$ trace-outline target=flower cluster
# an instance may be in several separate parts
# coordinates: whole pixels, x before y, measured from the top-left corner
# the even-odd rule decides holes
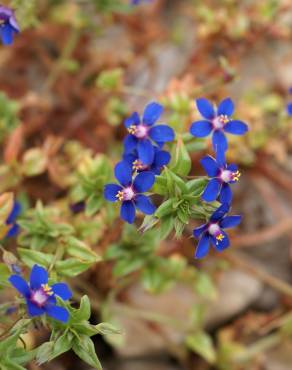
[[[175,136],[173,129],[165,124],[155,124],[163,112],[163,107],[159,104],[155,102],[151,102],[146,107],[141,118],[136,111],[125,121],[125,126],[129,133],[124,140],[124,149],[123,160],[116,165],[115,170],[115,176],[120,184],[106,184],[104,191],[104,196],[106,200],[113,202],[117,201],[121,202],[121,208],[120,215],[123,220],[129,223],[133,223],[135,219],[136,208],[145,214],[150,215],[155,212],[155,207],[152,203],[149,197],[143,194],[151,189],[155,181],[155,175],[160,174],[164,166],[168,164],[170,160],[170,154],[166,151],[162,149],[165,143],[173,141]]]
[[[29,285],[20,275],[12,275],[9,279],[9,281],[25,299],[29,316],[33,317],[45,314],[55,319],[63,322],[67,322],[69,318],[69,312],[63,307],[57,305],[56,295],[57,296],[64,300],[68,300],[73,296],[66,283],[57,283],[50,286],[48,283],[48,273],[42,266],[34,265],[31,271]]]
[[[204,157],[201,161],[201,163],[208,176],[208,183],[202,194],[202,199],[207,202],[218,200],[222,205],[212,214],[207,222],[193,231],[193,235],[199,239],[195,254],[195,258],[203,258],[208,252],[211,242],[217,251],[221,251],[227,248],[230,244],[228,236],[223,229],[237,226],[240,222],[242,216],[226,216],[230,208],[232,197],[231,185],[239,180],[240,174],[235,164],[226,164],[225,153],[228,148],[228,142],[225,134],[242,135],[249,130],[246,123],[231,118],[234,110],[234,105],[231,99],[227,98],[220,102],[217,110],[215,110],[212,104],[205,98],[196,99],[197,108],[204,119],[192,123],[190,130],[191,134],[196,137],[205,137],[211,134],[213,148],[215,152],[215,158],[209,155]]]
[[[16,20],[13,10],[9,8],[4,6],[0,6],[0,36],[4,45],[11,45],[13,42],[13,35],[19,33],[20,31],[19,26]]]

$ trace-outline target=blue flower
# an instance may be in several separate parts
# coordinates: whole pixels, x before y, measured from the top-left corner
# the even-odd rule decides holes
[[[150,198],[141,193],[148,191],[153,185],[155,181],[155,177],[153,173],[149,171],[139,173],[133,180],[132,177],[132,167],[126,162],[121,160],[115,167],[115,176],[121,185],[115,184],[106,184],[104,191],[104,195],[105,199],[112,202],[119,201],[121,202],[121,206],[120,215],[123,220],[131,224],[134,222],[135,218],[136,208],[145,214],[149,215],[155,213],[155,206],[151,203]]]
[[[132,5],[138,5],[142,3],[143,2],[150,2],[153,0],[131,0],[130,3]]]
[[[202,195],[202,199],[208,202],[215,201],[219,194],[219,199],[222,204],[226,203],[230,204],[232,199],[232,193],[229,184],[235,183],[239,180],[240,174],[236,165],[234,164],[227,165],[226,162],[224,152],[217,152],[217,156],[216,160],[210,156],[206,156],[200,160],[202,165],[210,179]]]
[[[289,116],[292,116],[292,102],[290,103],[288,103],[287,107],[287,111]],[[289,93],[292,94],[292,87],[289,89]]]
[[[227,204],[222,204],[211,216],[208,222],[197,228],[193,232],[194,237],[199,238],[199,241],[195,253],[195,258],[202,258],[206,256],[209,250],[210,242],[214,246],[216,250],[220,252],[226,249],[230,244],[228,236],[223,229],[227,228],[231,228],[237,226],[241,220],[241,216],[239,215],[226,216],[229,210],[230,206]]]
[[[238,120],[233,120],[231,116],[234,110],[234,104],[230,98],[223,99],[220,103],[217,112],[214,109],[211,103],[205,98],[196,99],[197,108],[204,119],[196,122],[192,123],[190,131],[193,136],[200,137],[205,137],[212,133],[212,142],[215,153],[219,150],[226,151],[228,147],[228,143],[225,134],[226,133],[237,135],[242,135],[249,130],[246,123]]]
[[[34,265],[31,272],[29,285],[20,275],[12,275],[9,279],[9,281],[25,299],[29,316],[33,317],[45,314],[55,319],[63,322],[67,322],[69,318],[69,312],[63,307],[56,305],[56,296],[58,296],[64,300],[68,300],[73,296],[66,283],[57,283],[52,285],[48,285],[48,273],[42,266]]]
[[[167,142],[173,141],[175,136],[173,129],[167,125],[154,125],[159,118],[163,111],[163,107],[154,101],[146,106],[141,120],[137,112],[135,112],[125,121],[125,125],[129,132],[124,141],[125,153],[132,153],[136,148],[140,160],[147,165],[153,162],[154,154],[154,149],[153,142],[157,144],[161,148]]]
[[[15,33],[19,33],[20,31],[19,27],[15,18],[13,10],[9,8],[4,6],[0,6],[0,36],[4,45],[11,45],[13,42],[13,34]]]
[[[171,157],[169,153],[155,146],[154,149],[154,155],[153,160],[152,162],[148,164],[144,164],[139,158],[137,150],[136,151],[135,149],[133,153],[128,153],[124,154],[123,159],[132,167],[133,171],[141,172],[146,171],[150,171],[154,173],[155,175],[159,175],[161,172],[164,166],[166,166],[170,161]]]
[[[6,221],[7,226],[8,224],[9,229],[5,237],[11,237],[16,236],[19,232],[19,226],[16,222],[17,217],[18,217],[21,212],[21,206],[19,202],[15,201],[11,212]]]

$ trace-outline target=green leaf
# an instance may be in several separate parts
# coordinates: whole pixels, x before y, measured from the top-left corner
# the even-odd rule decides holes
[[[104,322],[95,326],[96,330],[97,329],[100,334],[104,335],[121,334],[120,330],[119,330],[113,325],[109,323]]]
[[[74,314],[74,320],[79,321],[85,320],[88,321],[91,315],[91,310],[90,301],[87,295],[85,295],[81,298],[80,305],[80,306],[78,310],[75,310]]]
[[[167,238],[167,237],[171,232],[173,228],[174,222],[173,218],[170,214],[170,216],[166,216],[160,219],[160,230],[159,228],[160,234],[160,239],[163,240]]]
[[[92,216],[99,211],[101,207],[104,202],[103,198],[101,194],[92,194],[88,199],[86,203],[85,214],[87,217],[91,217]]]
[[[78,357],[88,364],[96,369],[101,370],[102,370],[102,367],[96,354],[95,351],[94,345],[91,339],[86,336],[80,336],[79,338],[75,338],[72,349]]]
[[[53,260],[54,256],[53,255],[37,251],[24,248],[18,248],[18,252],[21,259],[27,266],[31,267],[35,264],[38,264],[44,267],[48,268]]]
[[[70,256],[79,258],[81,261],[85,262],[94,263],[101,260],[102,259],[85,244],[85,243],[74,237],[68,237],[67,239],[66,237],[66,242],[67,246],[66,247],[66,251]]]
[[[123,276],[128,274],[139,269],[143,266],[144,262],[144,260],[139,258],[127,259],[124,258],[124,259],[119,260],[115,265],[113,270],[113,274],[116,276]]]
[[[63,261],[57,261],[55,265],[56,271],[60,274],[69,277],[76,276],[85,271],[93,264],[90,262],[83,262],[76,258],[69,258]]]
[[[186,185],[189,192],[191,194],[194,196],[200,196],[203,192],[204,188],[205,188],[208,181],[206,178],[197,178],[199,179],[194,179],[187,182]]]
[[[176,174],[182,176],[187,176],[189,173],[191,169],[191,159],[182,139],[179,135],[177,142],[177,146],[176,144],[175,150],[172,156],[172,162],[170,166],[171,170]]]
[[[201,356],[210,364],[214,364],[216,360],[216,354],[211,337],[206,333],[202,331],[200,331],[188,336],[187,335],[186,342],[187,347]]]
[[[170,198],[162,203],[158,208],[155,213],[155,216],[159,218],[165,217],[166,216],[170,214],[174,211],[173,204],[175,200],[176,199]]]
[[[217,295],[217,292],[215,287],[210,277],[206,273],[200,272],[196,275],[196,279],[194,283],[195,285],[196,292],[203,297],[210,299],[215,299]]]

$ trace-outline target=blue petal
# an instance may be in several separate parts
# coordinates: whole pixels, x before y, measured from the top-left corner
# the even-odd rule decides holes
[[[163,111],[163,107],[159,104],[155,102],[151,102],[153,103],[149,103],[145,108],[143,115],[143,123],[150,126],[154,124],[159,118],[161,115]]]
[[[211,105],[210,101],[204,98],[200,98],[196,100],[196,102],[197,108],[202,116],[205,118],[209,119],[213,119],[215,115],[214,109],[212,103]]]
[[[199,238],[203,232],[207,230],[208,226],[208,224],[204,224],[194,229],[193,232],[194,237]]]
[[[227,204],[224,203],[211,215],[210,220],[210,221],[215,222],[216,222],[223,218],[226,213],[228,213],[230,206],[231,205]]]
[[[149,132],[149,136],[150,136],[152,140],[158,143],[170,142],[174,140],[175,136],[174,130],[170,127],[167,125],[157,125],[153,127],[152,127]]]
[[[240,215],[233,215],[231,216],[227,216],[223,218],[220,222],[220,227],[223,228],[230,228],[235,227],[241,222],[242,216]]]
[[[20,229],[20,228],[18,224],[14,224],[8,231],[6,234],[7,239],[8,238],[16,236],[19,233]]]
[[[241,121],[237,120],[233,120],[228,122],[227,122],[223,128],[225,132],[230,133],[236,135],[242,135],[249,130],[247,124]]]
[[[146,139],[139,141],[138,148],[137,147],[138,152],[138,156],[141,161],[143,164],[148,165],[152,163],[154,158],[154,149],[152,144],[149,139]]]
[[[204,120],[200,121],[193,122],[190,128],[190,132],[193,136],[200,137],[204,137],[208,136],[211,132],[213,127],[211,123],[211,122]]]
[[[138,140],[134,135],[130,134],[126,136],[124,140],[124,147],[125,153],[127,153],[131,152],[135,149],[136,149],[138,142]]]
[[[209,236],[206,232],[201,238],[198,243],[195,253],[195,258],[199,259],[205,257],[207,254],[209,250]]]
[[[34,265],[31,271],[30,278],[30,288],[34,290],[40,288],[42,284],[47,284],[48,282],[48,272],[42,267],[38,265]]]
[[[116,179],[120,182],[120,184],[124,186],[128,186],[131,184],[132,180],[132,169],[130,165],[126,162],[124,161],[120,161],[122,162],[117,163],[114,170]]]
[[[231,164],[227,166],[226,169],[230,171],[235,172],[238,170],[238,166],[235,164]]]
[[[140,118],[137,112],[134,112],[131,116],[126,119],[124,123],[125,127],[128,128],[133,125],[138,125],[140,122]]]
[[[234,110],[234,106],[233,101],[229,98],[225,98],[227,99],[222,100],[220,104],[219,103],[218,111],[217,115],[227,115],[228,117],[231,116]]]
[[[122,188],[120,185],[114,184],[106,184],[104,188],[104,196],[106,200],[113,202],[117,201],[117,197],[116,196],[119,191],[123,189]]]
[[[60,297],[64,300],[68,300],[72,297],[72,293],[67,284],[63,283],[56,283],[51,286],[52,290],[54,293],[56,295]]]
[[[154,167],[160,168],[166,165],[170,162],[171,156],[169,152],[161,150],[160,150],[155,153],[153,164]]]
[[[216,156],[216,160],[220,168],[225,168],[226,166],[225,151],[220,149],[218,151],[217,149]]]
[[[152,188],[153,185],[155,181],[155,177],[153,173],[150,171],[144,171],[146,172],[142,172],[137,175],[133,183],[133,186],[135,190],[139,193],[142,193],[147,191]]]
[[[202,195],[202,199],[206,201],[207,202],[211,202],[217,199],[218,194],[221,186],[221,181],[216,178],[212,178],[208,183]]]
[[[131,224],[134,222],[135,218],[135,207],[132,201],[124,201],[121,206],[120,215],[123,220]]]
[[[138,159],[138,155],[136,151],[134,152],[136,153],[124,153],[123,156],[123,160],[125,160],[131,167],[133,166],[133,162]]]
[[[30,316],[32,317],[39,316],[45,313],[45,309],[41,307],[38,306],[32,302],[28,300],[25,302],[27,303],[27,307],[29,315]]]
[[[3,44],[6,45],[11,45],[13,42],[13,34],[14,30],[11,26],[11,25],[7,23],[0,27],[0,33],[2,40]]]
[[[49,316],[59,321],[66,323],[69,319],[69,312],[63,307],[53,305],[49,305],[45,307],[45,310],[48,315]]]
[[[215,159],[210,156],[204,156],[200,161],[204,169],[209,177],[213,177],[217,176],[220,170],[218,164]]]
[[[216,250],[220,252],[227,248],[230,244],[229,238],[227,234],[222,230],[221,229],[221,233],[222,233],[224,237],[221,241],[216,239],[215,237],[211,236],[211,241],[214,246]]]
[[[19,214],[20,214],[21,210],[21,206],[19,202],[15,201],[13,207],[12,211],[11,212],[6,221],[6,224],[10,224],[14,223]]]
[[[225,183],[222,186],[219,199],[220,199],[221,204],[226,203],[230,204],[232,200],[233,195],[230,187],[229,184]]]
[[[12,284],[14,288],[18,290],[18,292],[24,296],[25,297],[29,297],[31,293],[30,290],[30,289],[27,283],[21,276],[17,275],[13,275],[8,279],[11,284]]]
[[[290,116],[292,115],[292,103],[289,103],[287,106],[287,111]]]
[[[151,200],[146,196],[141,194],[137,196],[136,195],[135,202],[136,206],[139,210],[145,214],[150,215],[154,213],[156,209],[154,205],[152,204]]]
[[[227,150],[228,146],[227,140],[224,134],[221,130],[217,130],[213,132],[212,140],[213,148],[215,152],[219,151],[223,151],[225,152]]]

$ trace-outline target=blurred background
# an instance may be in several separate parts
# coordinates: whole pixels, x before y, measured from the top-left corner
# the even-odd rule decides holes
[[[12,1],[22,31],[15,39],[13,47],[0,47],[0,140],[2,148],[0,171],[0,191],[14,190],[26,206],[34,206],[37,200],[62,210],[68,204],[81,206],[69,215],[64,212],[62,217],[75,225],[79,233],[105,259],[71,282],[77,295],[88,294],[92,304],[92,322],[106,320],[120,326],[122,336],[94,337],[96,349],[105,370],[292,370],[292,270],[292,174],[291,148],[292,144],[292,117],[288,117],[286,107],[292,97],[289,93],[292,83],[292,0],[251,1],[247,0],[156,0],[128,9],[127,4],[113,0],[55,1]],[[77,194],[81,182],[94,176],[95,157],[103,152],[113,165],[119,157],[125,132],[122,122],[133,110],[141,111],[147,102],[157,98],[166,108],[165,119],[180,133],[187,132],[191,123],[199,117],[193,100],[202,96],[217,102],[230,95],[236,106],[236,116],[249,124],[250,130],[246,137],[232,139],[228,159],[238,164],[242,173],[240,182],[236,185],[233,212],[243,214],[243,223],[232,232],[232,248],[219,255],[213,252],[203,262],[193,260],[195,241],[189,237],[195,224],[191,224],[179,241],[171,236],[159,244],[154,231],[144,235],[129,227],[122,229],[123,223],[116,223],[110,231],[104,224],[102,211],[96,213],[94,201],[87,213],[82,212],[84,199]],[[70,352],[46,365],[29,364],[29,369],[66,370],[91,369]],[[192,154],[192,174],[203,174],[199,160],[210,148],[207,142],[188,143]],[[27,343],[33,346],[49,337],[45,329],[38,329],[28,334]]]

